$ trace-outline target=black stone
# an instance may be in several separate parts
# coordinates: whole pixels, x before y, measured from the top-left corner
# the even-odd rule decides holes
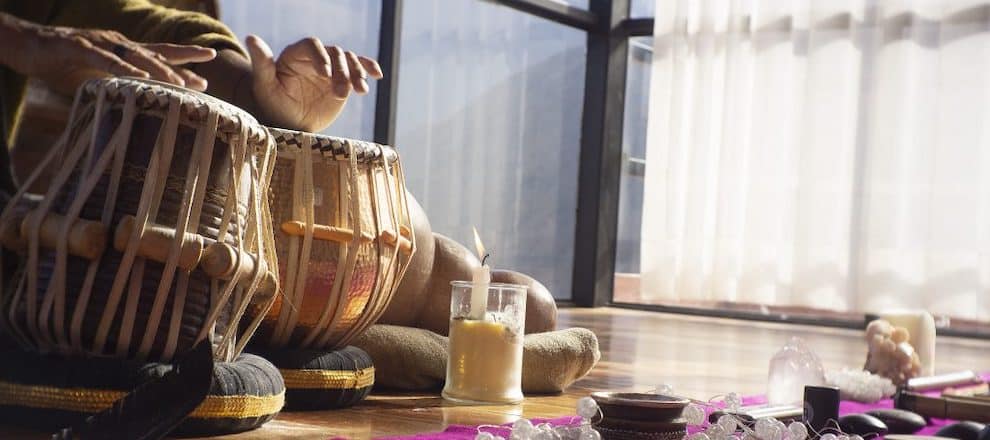
[[[838,419],[839,398],[839,389],[834,387],[818,386],[805,386],[804,391],[804,415],[803,420],[813,431],[817,432],[822,430],[826,427],[830,420],[834,421]]]
[[[912,434],[917,432],[927,425],[926,420],[921,416],[915,413],[905,410],[897,409],[876,409],[865,413],[877,418],[887,425],[890,434]]]
[[[983,424],[969,421],[964,421],[948,425],[940,429],[936,434],[937,436],[953,438],[961,440],[979,440],[982,431],[987,427]]]
[[[990,440],[990,425],[987,425],[981,432],[979,437],[978,440]]]
[[[882,436],[888,432],[888,427],[883,421],[873,416],[866,414],[849,414],[838,419],[839,425],[843,432],[850,434],[856,434],[865,437],[869,435],[878,435]]]

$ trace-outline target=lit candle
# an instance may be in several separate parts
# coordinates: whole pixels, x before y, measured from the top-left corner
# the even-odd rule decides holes
[[[483,264],[479,267],[475,268],[472,273],[472,287],[470,309],[470,318],[477,320],[484,320],[487,303],[488,288],[490,281],[490,267],[485,262],[485,250],[477,230],[473,228],[475,243],[479,258]]]

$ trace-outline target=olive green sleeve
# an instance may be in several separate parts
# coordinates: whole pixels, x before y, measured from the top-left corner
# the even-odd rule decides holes
[[[204,14],[173,9],[153,4],[146,0],[70,0],[63,3],[50,24],[62,26],[116,30],[132,40],[148,43],[152,42],[199,45],[216,49],[233,49],[245,53],[232,31],[222,23]]]

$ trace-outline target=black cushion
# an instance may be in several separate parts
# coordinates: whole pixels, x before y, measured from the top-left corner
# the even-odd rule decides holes
[[[319,410],[343,408],[353,406],[367,397],[373,387],[374,379],[374,368],[372,360],[367,353],[357,347],[350,346],[335,350],[279,349],[281,350],[257,349],[253,351],[271,361],[281,371],[286,387],[286,410]]]
[[[92,414],[98,412],[142,383],[159,378],[173,368],[170,364],[140,362],[108,358],[78,358],[41,355],[14,349],[0,352],[0,400],[0,419],[5,423],[51,431],[78,424]],[[176,433],[183,435],[205,435],[234,433],[256,428],[275,417],[284,403],[284,384],[278,370],[265,359],[245,353],[232,362],[215,364],[211,389],[206,399],[177,428]],[[69,394],[73,399],[59,399]]]

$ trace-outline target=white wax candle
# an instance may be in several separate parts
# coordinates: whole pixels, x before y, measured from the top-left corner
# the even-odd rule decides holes
[[[917,353],[922,367],[921,376],[930,376],[934,374],[935,366],[935,352],[936,332],[934,320],[931,314],[923,310],[900,310],[881,313],[880,317],[895,326],[905,328],[909,334],[909,342]]]
[[[470,308],[470,315],[471,319],[481,320],[484,319],[487,306],[488,289],[490,281],[490,269],[488,265],[483,265],[474,269],[472,275],[472,287]]]

